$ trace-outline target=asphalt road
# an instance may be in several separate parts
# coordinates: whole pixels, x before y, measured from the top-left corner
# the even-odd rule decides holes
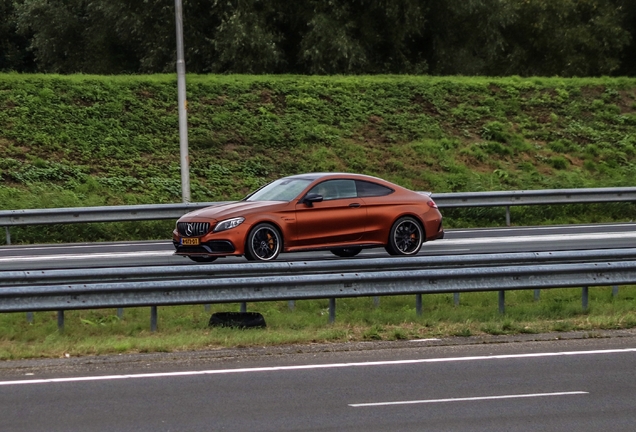
[[[493,340],[460,339],[468,345],[458,345],[456,340],[418,341],[372,344],[311,346],[263,349],[223,350],[213,352],[128,356],[1,363],[0,368],[0,429],[4,431],[360,431],[633,431],[636,424],[636,332],[626,332],[620,337],[521,342],[499,339]]]
[[[227,350],[198,353],[180,353],[29,361],[0,363],[0,431],[191,431],[214,430],[251,431],[495,431],[565,431],[634,431],[636,422],[636,331],[628,331],[606,338],[530,341],[465,338],[444,340]],[[431,255],[633,247],[636,236],[636,224],[449,230],[446,239],[425,244],[420,255]],[[197,265],[173,254],[170,241],[150,242],[13,246],[0,248],[0,270],[146,265]],[[280,260],[337,259],[327,252],[281,255]],[[364,251],[357,259],[386,256],[383,249]],[[564,334],[515,337],[531,339],[565,338]],[[247,262],[242,258],[227,258],[222,262]]]
[[[445,239],[425,243],[419,255],[446,255],[463,254],[595,249],[633,247],[636,243],[636,223],[617,224],[568,225],[562,226],[448,230]],[[159,265],[197,265],[186,258],[173,255],[174,249],[170,241],[161,241],[118,243],[94,243],[50,245],[6,246],[0,248],[0,270],[71,268]],[[327,251],[301,253],[281,254],[277,260],[300,261],[334,259],[339,259]],[[361,254],[353,259],[388,257],[383,248],[363,250]],[[241,263],[248,262],[242,257],[229,257],[216,261],[226,263]]]

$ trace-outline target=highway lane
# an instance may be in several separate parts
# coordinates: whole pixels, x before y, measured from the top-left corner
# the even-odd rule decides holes
[[[605,224],[469,229],[448,230],[445,239],[429,242],[423,245],[420,255],[442,255],[531,251],[572,250],[632,247],[636,244],[636,224],[631,223],[623,224]],[[162,241],[103,243],[62,244],[48,245],[17,245],[0,247],[0,270],[71,268],[158,265],[196,265],[186,258],[173,256],[173,247],[170,241]],[[299,261],[332,259],[338,259],[327,251],[301,253],[281,254],[279,260]],[[364,250],[356,259],[375,257],[388,257],[383,248]],[[242,263],[247,262],[243,257],[228,257],[217,261],[227,263]]]
[[[13,431],[198,431],[202,430],[263,431],[494,431],[596,431],[600,430],[633,431],[636,418],[636,337],[632,337],[446,346],[433,346],[438,342],[412,341],[382,346],[386,349],[319,351],[275,353],[264,351],[259,355],[242,355],[240,350],[183,356],[177,355],[118,357],[101,362],[91,358],[73,362],[69,359],[44,362],[10,362],[0,367],[0,428]]]

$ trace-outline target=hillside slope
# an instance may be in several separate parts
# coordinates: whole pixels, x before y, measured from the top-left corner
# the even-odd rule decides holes
[[[333,77],[281,76],[213,76],[187,77],[192,201],[209,201],[239,198],[266,181],[283,175],[313,171],[354,171],[380,176],[413,189],[440,192],[616,186],[636,185],[636,79],[487,78],[392,76]],[[0,209],[179,202],[181,198],[176,80],[175,76],[76,76],[0,74]],[[627,207],[616,207],[609,219],[621,219]],[[477,211],[473,216],[488,215],[488,211]]]

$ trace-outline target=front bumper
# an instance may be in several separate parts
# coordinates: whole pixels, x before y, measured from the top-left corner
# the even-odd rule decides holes
[[[175,255],[191,256],[212,255],[221,256],[235,254],[236,249],[233,243],[227,240],[216,240],[200,243],[202,244],[196,246],[182,245],[177,241],[173,239],[173,244],[176,250]]]

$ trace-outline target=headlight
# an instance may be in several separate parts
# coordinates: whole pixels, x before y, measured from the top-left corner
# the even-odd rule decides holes
[[[218,223],[217,224],[214,229],[213,232],[218,232],[223,231],[234,228],[242,223],[245,219],[246,218],[240,217],[235,217],[237,218],[233,218],[225,220],[224,220]]]

